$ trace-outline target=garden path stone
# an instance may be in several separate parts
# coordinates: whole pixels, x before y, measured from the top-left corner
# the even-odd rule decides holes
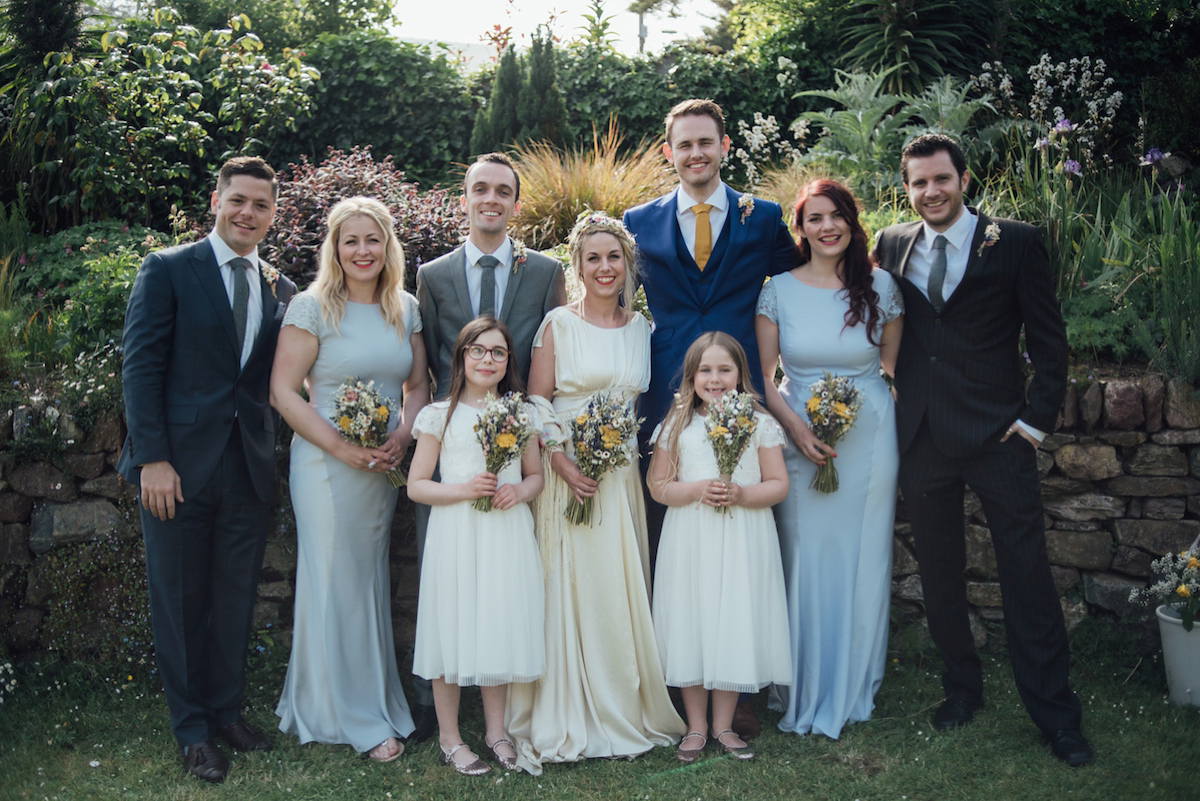
[[[44,498],[51,501],[64,502],[74,501],[77,497],[74,480],[55,467],[42,461],[17,467],[12,473],[9,479],[11,485],[19,493],[34,498]]]
[[[1126,379],[1111,379],[1104,384],[1103,394],[1104,398],[1103,421],[1105,428],[1131,430],[1139,426],[1144,422],[1145,416],[1142,391],[1138,381]]]
[[[1164,412],[1163,405],[1165,394],[1165,386],[1162,376],[1156,373],[1149,373],[1141,378],[1141,386],[1143,398],[1145,422],[1144,427],[1147,432],[1152,434],[1161,430],[1164,425]]]
[[[35,553],[45,553],[57,545],[73,542],[92,541],[113,533],[119,536],[127,534],[128,530],[118,510],[108,500],[86,499],[67,504],[50,504],[38,510],[32,516],[30,546]]]
[[[29,565],[32,561],[27,543],[28,539],[28,526],[18,523],[11,523],[0,526],[0,564]]]
[[[94,479],[102,474],[106,465],[106,459],[103,453],[93,454],[67,454],[63,459],[68,472],[75,477],[83,479]]]
[[[1147,435],[1140,431],[1115,431],[1099,433],[1098,437],[1101,441],[1113,446],[1126,448],[1131,447],[1137,447],[1146,441]]]
[[[1176,379],[1171,379],[1167,385],[1165,397],[1165,416],[1167,424],[1172,428],[1189,429],[1200,428],[1200,398],[1192,398],[1193,390],[1189,383]]]
[[[1112,445],[1090,444],[1066,444],[1056,450],[1053,456],[1055,462],[1061,471],[1070,478],[1093,480],[1117,477],[1122,474],[1123,470],[1115,449]]]

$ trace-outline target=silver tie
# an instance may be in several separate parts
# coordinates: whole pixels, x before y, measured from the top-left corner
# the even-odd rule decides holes
[[[934,251],[931,271],[929,277],[927,290],[929,299],[936,312],[940,314],[944,306],[943,289],[947,267],[946,247],[947,241],[945,235],[937,235],[934,240],[932,246]]]
[[[232,306],[237,344],[237,353],[240,362],[243,349],[247,325],[248,311],[249,285],[246,271],[252,264],[247,258],[233,258],[229,263],[232,271],[233,283],[233,297]]]
[[[480,301],[479,306],[479,315],[495,315],[495,291],[496,287],[495,276],[495,269],[500,263],[498,259],[490,255],[484,255],[477,261],[477,265],[482,269]]]

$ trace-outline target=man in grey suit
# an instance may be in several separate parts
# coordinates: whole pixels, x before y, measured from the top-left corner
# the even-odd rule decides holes
[[[475,317],[486,314],[496,317],[510,329],[515,348],[507,369],[517,369],[524,383],[528,378],[534,337],[548,311],[566,302],[564,275],[560,262],[526,248],[508,235],[508,222],[519,209],[520,177],[510,158],[502,153],[480,155],[465,173],[462,202],[468,216],[468,236],[463,245],[418,268],[417,293],[422,318],[424,339],[434,384],[434,401],[445,400],[449,391],[454,346],[461,328]],[[429,681],[414,676],[415,695],[413,712],[416,729],[409,739],[419,742],[431,736],[436,723]],[[422,555],[429,514],[429,506],[416,504],[418,559]]]
[[[965,585],[964,486],[969,484],[979,497],[990,530],[999,571],[1006,632],[1016,685],[1027,710],[1057,758],[1074,767],[1088,764],[1095,756],[1081,730],[1081,704],[1070,686],[1067,636],[1047,557],[1036,453],[1045,434],[1053,430],[1066,387],[1067,343],[1048,258],[1040,233],[1031,225],[1007,219],[991,219],[963,204],[970,177],[961,148],[949,136],[927,133],[906,146],[900,166],[908,197],[922,221],[891,226],[880,233],[875,256],[896,277],[904,295],[904,333],[896,367],[897,423],[901,459],[900,484],[912,524],[930,632],[943,657],[945,701],[933,715],[933,728],[946,731],[969,723],[983,702],[982,668],[970,631]],[[1035,374],[1026,387],[1018,344],[1021,330]]]

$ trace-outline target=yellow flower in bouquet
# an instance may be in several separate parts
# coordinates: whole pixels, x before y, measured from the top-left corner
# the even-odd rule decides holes
[[[634,417],[629,403],[618,394],[598,393],[590,399],[586,408],[575,418],[571,427],[575,461],[582,474],[597,481],[607,472],[631,464],[635,453],[637,429],[641,421]],[[591,526],[594,497],[585,498],[582,502],[572,496],[564,514],[573,525]]]
[[[335,425],[346,440],[363,447],[377,448],[383,445],[388,435],[388,424],[396,402],[382,395],[372,380],[364,382],[357,378],[349,377],[337,387],[333,395],[334,417]],[[406,478],[400,468],[394,468],[385,475],[392,487],[400,487],[406,483]]]
[[[705,424],[707,435],[713,448],[718,468],[720,480],[728,484],[757,427],[757,421],[752,397],[746,393],[727,392],[709,404]],[[729,507],[722,507],[717,510],[725,514],[731,514]]]
[[[850,378],[825,372],[822,378],[810,386],[811,396],[805,404],[813,434],[824,443],[832,447],[844,438],[856,422],[862,401],[860,394]],[[809,488],[828,493],[836,491],[839,486],[839,478],[833,457],[827,457],[824,464],[818,467]]]
[[[521,392],[510,392],[499,398],[489,394],[474,430],[483,450],[486,471],[498,475],[509,463],[520,459],[533,433],[533,423]],[[486,496],[474,500],[473,507],[479,511],[488,512],[493,509],[492,497]]]

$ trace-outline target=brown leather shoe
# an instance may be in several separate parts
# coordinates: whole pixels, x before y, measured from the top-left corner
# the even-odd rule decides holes
[[[743,701],[737,705],[733,716],[731,728],[742,741],[751,741],[761,733],[761,726],[754,711],[748,702]]]
[[[203,780],[215,783],[223,781],[228,773],[230,766],[229,761],[212,741],[204,741],[190,746],[183,748],[183,758],[185,770]]]
[[[239,717],[235,722],[217,730],[217,734],[228,742],[236,751],[267,751],[272,749],[272,744],[264,732],[243,719]]]

